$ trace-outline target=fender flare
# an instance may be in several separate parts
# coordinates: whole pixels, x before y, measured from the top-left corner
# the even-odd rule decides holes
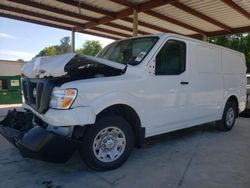
[[[232,97],[232,96],[236,97],[236,98],[238,102],[238,105],[240,101],[239,96],[239,95],[236,90],[229,90],[231,91],[227,91],[227,94],[224,98],[223,104],[221,112],[221,117],[222,117],[224,110],[226,104],[230,97]]]
[[[130,107],[138,114],[139,118],[141,117],[139,109],[139,105],[137,101],[138,101],[136,97],[128,93],[109,93],[107,94],[102,96],[98,98],[92,103],[89,105],[94,111],[96,115],[96,116],[105,109],[111,106],[120,104],[129,106]]]

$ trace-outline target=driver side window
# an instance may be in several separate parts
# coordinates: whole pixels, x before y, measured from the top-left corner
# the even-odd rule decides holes
[[[177,75],[182,73],[185,71],[186,61],[186,46],[185,42],[180,41],[171,39],[167,41],[158,53],[156,57],[155,71],[155,75]]]

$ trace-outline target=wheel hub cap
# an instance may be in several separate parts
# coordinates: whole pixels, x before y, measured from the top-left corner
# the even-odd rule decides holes
[[[103,150],[108,149],[112,149],[115,145],[115,141],[112,135],[108,135],[104,137],[101,142],[101,147]]]
[[[126,139],[125,135],[122,130],[116,127],[107,127],[100,131],[96,136],[93,143],[93,151],[97,159],[103,162],[112,162],[119,158],[123,153],[125,149],[126,145]]]

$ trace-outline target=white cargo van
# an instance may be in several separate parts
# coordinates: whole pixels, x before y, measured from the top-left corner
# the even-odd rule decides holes
[[[32,157],[50,161],[66,161],[74,151],[78,149],[81,156],[89,167],[99,170],[107,170],[117,168],[127,159],[133,147],[142,145],[145,138],[160,134],[215,121],[221,130],[227,131],[231,130],[239,113],[245,109],[246,101],[246,71],[245,58],[243,54],[232,50],[194,39],[174,34],[161,34],[155,35],[135,37],[114,42],[106,47],[95,57],[68,54],[50,57],[44,57],[36,58],[26,64],[23,68],[23,79],[22,79],[25,102],[23,106],[27,112],[11,111],[1,123],[1,133],[20,150],[23,156]]]

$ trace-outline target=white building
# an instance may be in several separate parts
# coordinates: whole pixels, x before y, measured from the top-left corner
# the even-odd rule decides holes
[[[21,75],[21,69],[25,62],[21,60],[16,61],[8,60],[0,60],[0,76],[12,76]]]

